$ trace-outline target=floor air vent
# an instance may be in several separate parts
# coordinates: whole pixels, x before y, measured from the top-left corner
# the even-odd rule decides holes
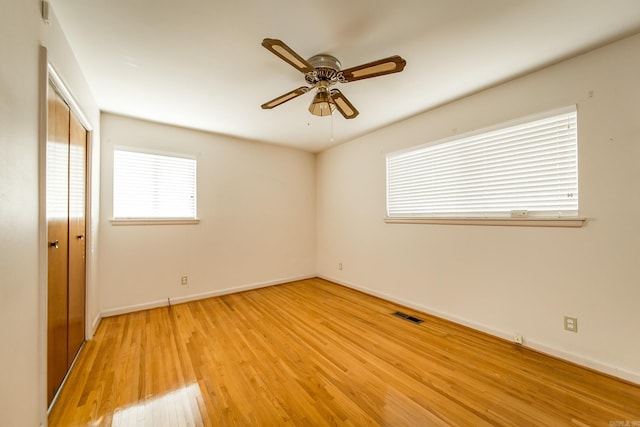
[[[396,311],[393,315],[404,319],[416,324],[421,324],[424,320],[418,318],[398,311]]]

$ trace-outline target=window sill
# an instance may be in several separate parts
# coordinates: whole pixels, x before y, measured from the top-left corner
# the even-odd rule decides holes
[[[385,223],[394,224],[430,224],[453,225],[471,225],[494,226],[514,226],[537,227],[557,227],[578,228],[583,226],[586,221],[585,217],[575,218],[417,218],[406,217],[404,218],[393,218],[385,217]]]
[[[200,219],[171,219],[168,218],[164,219],[111,219],[110,221],[112,225],[117,226],[144,225],[188,225],[199,224]]]

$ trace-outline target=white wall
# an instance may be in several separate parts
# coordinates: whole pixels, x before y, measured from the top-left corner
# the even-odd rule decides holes
[[[38,53],[39,26],[34,2],[12,2],[21,4],[11,5],[12,13],[5,13],[5,2],[2,1],[0,20],[0,223],[2,237],[0,241],[0,322],[0,342],[0,413],[6,425],[37,425],[41,421],[39,404],[40,368],[38,349],[39,327],[38,262]]]
[[[46,240],[40,216],[43,206],[39,187],[44,165],[39,163],[39,51],[41,43],[49,49],[49,56],[90,119],[96,122],[100,115],[53,13],[50,25],[44,24],[40,17],[40,0],[0,0],[0,110],[0,236],[0,332],[0,424],[10,426],[34,426],[46,423],[46,313],[45,308],[46,273],[43,269]],[[90,305],[96,314],[96,304]]]
[[[417,116],[322,153],[318,158],[318,271],[320,275],[507,338],[517,332],[524,336],[525,344],[640,383],[640,254],[640,73],[640,35],[628,39]],[[572,104],[578,104],[579,136],[580,212],[589,219],[583,229],[434,225],[385,224],[385,155],[392,151]],[[579,333],[563,331],[563,315],[578,317]],[[429,90],[430,82],[425,82],[416,93]]]
[[[307,152],[148,122],[110,114],[102,114],[102,166],[100,268],[100,305],[104,315],[167,303],[167,297],[176,302],[188,299],[292,280],[315,275],[315,223],[315,156]],[[155,150],[196,155],[198,160],[198,212],[201,222],[196,225],[156,225],[114,226],[108,221],[112,217],[113,145],[151,148]],[[179,278],[188,275],[189,286],[181,286]]]

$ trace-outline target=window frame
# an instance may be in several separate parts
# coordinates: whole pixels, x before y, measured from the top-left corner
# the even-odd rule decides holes
[[[111,216],[110,223],[113,225],[184,225],[199,224],[200,220],[198,216],[198,160],[197,156],[192,154],[163,151],[149,148],[118,145],[113,147],[112,181]],[[194,204],[194,217],[115,217],[116,195],[116,151],[132,152],[135,153],[183,159],[194,160],[194,195],[195,199]]]
[[[466,216],[462,213],[454,215],[437,215],[431,216],[418,214],[396,215],[390,215],[390,170],[390,158],[412,152],[416,152],[430,147],[493,133],[513,127],[530,123],[560,115],[575,112],[577,121],[578,111],[577,104],[519,118],[469,132],[409,147],[388,153],[385,157],[386,186],[385,191],[385,215],[384,219],[385,223],[408,224],[436,224],[459,225],[486,225],[519,226],[568,227],[582,227],[587,218],[579,215],[579,211],[573,216],[547,216],[505,217],[504,214],[508,211],[502,211],[502,216]],[[576,150],[576,178],[579,182],[578,154]],[[576,122],[576,138],[578,133]],[[511,209],[512,213],[518,209]]]

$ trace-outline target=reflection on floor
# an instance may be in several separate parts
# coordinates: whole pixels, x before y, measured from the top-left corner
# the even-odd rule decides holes
[[[149,399],[123,409],[117,409],[114,414],[111,425],[115,427],[139,425],[162,426],[160,425],[177,426],[193,426],[202,425],[203,423],[198,406],[202,401],[202,397],[200,389],[197,383],[194,383],[161,396]]]

